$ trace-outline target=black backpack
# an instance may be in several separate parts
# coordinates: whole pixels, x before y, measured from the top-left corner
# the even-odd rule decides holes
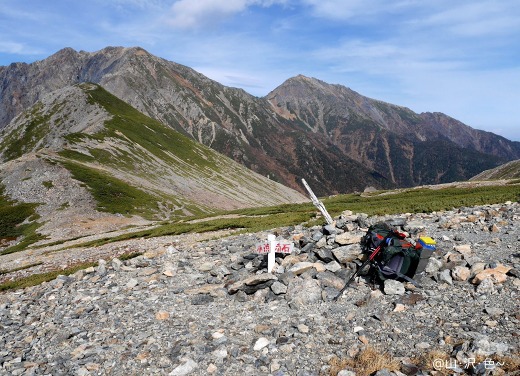
[[[366,234],[363,238],[361,244],[364,253],[371,254],[380,246],[382,246],[372,261],[372,266],[375,271],[376,277],[381,281],[388,279],[392,279],[409,282],[419,287],[421,286],[413,279],[421,256],[421,249],[405,239],[405,235],[398,232],[386,223],[382,222],[370,226]]]

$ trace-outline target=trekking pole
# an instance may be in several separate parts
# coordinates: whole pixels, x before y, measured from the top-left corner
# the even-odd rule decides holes
[[[350,284],[366,265],[371,262],[380,250],[382,246],[381,243],[370,255],[368,259],[364,262],[363,263],[357,271],[353,273],[353,274],[350,278],[345,284],[344,286],[336,296],[337,297],[334,297],[333,301],[336,301],[343,293],[348,287]]]
[[[380,251],[382,247],[382,246],[386,245],[386,243],[387,239],[391,238],[394,233],[399,235],[397,236],[402,236],[402,234],[391,231],[379,244],[370,255],[366,261],[364,261],[357,271],[353,273],[353,274],[333,300],[333,301],[337,301],[337,300],[343,293],[348,287],[350,284],[355,278],[363,269],[366,265],[370,263]]]

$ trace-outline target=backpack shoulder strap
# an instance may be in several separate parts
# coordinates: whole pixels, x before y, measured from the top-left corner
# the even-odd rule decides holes
[[[422,288],[422,287],[418,282],[411,278],[401,273],[397,272],[396,274],[401,278],[411,283],[418,288]]]

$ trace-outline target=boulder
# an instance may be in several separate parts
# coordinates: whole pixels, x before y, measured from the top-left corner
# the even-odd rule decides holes
[[[454,250],[459,253],[466,257],[466,256],[470,256],[472,252],[471,245],[469,244],[464,244],[462,245],[458,245],[454,246]]]
[[[384,293],[387,295],[402,295],[405,293],[405,289],[404,285],[400,282],[392,279],[388,279],[384,281]]]
[[[470,277],[471,272],[469,268],[462,266],[457,266],[451,271],[451,275],[454,281],[467,281]]]
[[[335,238],[335,242],[340,245],[346,245],[360,243],[362,236],[363,235],[357,234],[353,234],[348,232],[344,232],[346,233],[338,234]]]
[[[316,279],[308,279],[296,278],[291,281],[288,286],[287,292],[285,297],[289,304],[291,308],[298,309],[310,304],[318,302],[322,300],[322,290],[319,283]]]
[[[323,249],[323,248],[316,251],[315,250],[315,254],[317,258],[325,263],[328,263],[334,261],[334,257],[331,250],[329,249]]]
[[[309,262],[305,261],[307,262],[298,262],[288,269],[288,271],[297,275],[303,274],[305,272],[313,268],[314,267],[314,263]]]
[[[472,281],[473,284],[480,284],[484,279],[488,278],[492,278],[494,283],[502,283],[506,281],[508,271],[512,268],[500,264],[495,267],[486,269],[476,274]]]
[[[339,247],[332,250],[332,253],[339,262],[343,264],[347,264],[358,258],[360,256],[361,252],[360,246],[357,244],[348,245]]]

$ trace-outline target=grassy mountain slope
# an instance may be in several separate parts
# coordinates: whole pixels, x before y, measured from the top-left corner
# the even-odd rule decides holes
[[[322,135],[303,131],[298,124],[277,115],[265,98],[256,98],[239,89],[226,87],[204,76],[190,68],[156,57],[139,48],[129,49],[111,49],[105,54],[92,55],[88,63],[84,65],[78,75],[80,81],[92,78],[98,79],[100,84],[112,93],[148,115],[182,132],[253,170],[295,189],[305,192],[300,182],[302,177],[315,182],[317,194],[328,194],[363,189],[368,185],[383,187],[395,186],[384,177],[343,153],[338,148],[330,147]],[[110,73],[98,77],[99,65],[105,66]]]
[[[471,178],[470,180],[488,180],[511,179],[520,179],[520,160],[515,160],[502,165],[497,167],[493,169],[487,170]]]
[[[100,222],[109,222],[116,228],[131,222],[121,219],[135,217],[140,224],[142,219],[155,220],[214,212],[220,210],[303,201],[305,197],[290,189],[255,173],[207,147],[144,115],[97,85],[82,84],[56,91],[16,118],[0,135],[0,157],[4,163],[0,167],[0,178],[8,196],[20,202],[40,203],[37,212],[47,222],[42,231],[48,233],[73,226],[72,217],[87,222],[90,216],[95,224],[82,230],[97,231]]]

